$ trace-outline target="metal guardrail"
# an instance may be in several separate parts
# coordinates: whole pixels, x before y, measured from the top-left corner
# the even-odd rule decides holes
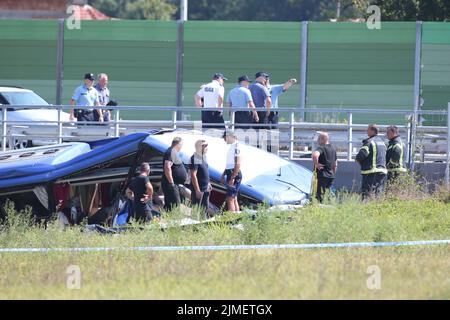
[[[57,121],[38,121],[31,123],[27,121],[14,121],[8,120],[7,108],[3,106],[1,124],[2,132],[1,139],[2,151],[6,151],[6,146],[16,139],[53,139],[58,143],[68,140],[80,139],[88,137],[87,133],[91,132],[90,138],[95,137],[115,137],[152,128],[200,128],[201,121],[180,120],[180,113],[186,112],[217,111],[216,109],[189,107],[145,106],[125,106],[107,107],[113,112],[114,120],[104,123],[80,122],[62,120],[62,112],[74,107],[67,105],[50,105],[45,106],[14,106],[14,109],[52,109],[58,111]],[[411,122],[397,126],[406,132],[408,149],[407,160],[410,168],[414,169],[414,160],[417,155],[416,144],[419,134],[423,137],[427,135],[447,141],[445,160],[447,164],[445,179],[448,185],[449,178],[450,148],[450,102],[447,111],[425,111],[370,109],[302,108],[287,108],[277,109],[280,113],[289,114],[288,120],[271,126],[279,130],[280,134],[287,134],[286,146],[288,151],[288,158],[293,160],[295,151],[296,133],[301,132],[309,132],[326,131],[341,132],[345,137],[342,141],[346,146],[347,151],[346,160],[351,161],[353,157],[354,136],[365,131],[368,126],[363,124],[353,124],[353,114],[374,114],[378,113],[408,116]],[[144,112],[153,111],[165,112],[171,114],[171,120],[120,120],[120,112],[131,110]],[[316,123],[297,121],[307,113],[322,113],[347,114],[346,123]],[[437,127],[419,126],[415,122],[419,115],[436,115],[447,116],[447,127]],[[237,108],[233,109],[223,108],[224,112],[230,112],[230,120],[224,124],[230,128],[235,128],[234,113],[238,111],[248,111],[248,108]],[[24,134],[14,133],[24,128],[33,128],[40,132],[36,134],[24,131]],[[253,129],[263,128],[267,126],[263,124],[252,124]],[[66,130],[71,130],[72,135],[64,135]],[[388,126],[379,126],[382,130]],[[49,134],[41,134],[46,130]]]

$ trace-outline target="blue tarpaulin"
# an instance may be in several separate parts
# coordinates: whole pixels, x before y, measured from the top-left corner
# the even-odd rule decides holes
[[[85,149],[88,144],[74,144],[66,153],[62,153],[60,157],[67,157],[67,161],[60,160],[56,165],[52,163],[53,159],[50,157],[33,160],[20,160],[22,161],[0,163],[0,189],[25,185],[41,184],[55,180],[90,168],[94,166],[102,164],[131,153],[136,152],[140,143],[150,134],[146,133],[137,133],[115,139],[106,144],[97,147],[89,151]],[[78,156],[73,157],[73,151],[79,152]]]

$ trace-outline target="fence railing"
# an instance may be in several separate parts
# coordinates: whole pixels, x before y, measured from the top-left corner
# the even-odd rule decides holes
[[[329,108],[311,109],[287,108],[277,109],[280,113],[288,115],[288,121],[282,121],[277,124],[270,124],[271,130],[267,129],[268,124],[252,124],[252,128],[258,131],[278,131],[280,151],[290,159],[294,159],[298,151],[299,144],[314,146],[317,133],[321,131],[332,132],[331,137],[333,144],[337,144],[345,153],[339,152],[346,160],[351,161],[355,152],[355,148],[365,136],[366,124],[353,124],[353,115],[358,114],[373,114],[380,113],[396,115],[403,115],[409,120],[404,123],[396,124],[400,129],[406,141],[408,151],[406,156],[409,167],[414,170],[414,163],[416,159],[423,160],[427,159],[447,162],[445,180],[449,181],[450,145],[450,102],[447,111],[430,111],[359,109],[343,109]],[[7,147],[13,148],[25,141],[41,139],[50,143],[61,143],[65,141],[79,141],[94,140],[109,137],[117,137],[136,132],[140,132],[155,128],[175,129],[179,128],[194,129],[201,129],[201,122],[192,120],[179,120],[181,113],[200,113],[204,111],[217,111],[217,109],[186,107],[144,106],[124,106],[108,107],[112,112],[113,120],[103,123],[68,121],[64,119],[64,110],[69,110],[73,106],[63,105],[45,106],[7,106],[15,110],[28,109],[50,109],[57,110],[56,120],[40,121],[21,121],[13,119],[11,111],[6,107],[2,108],[1,128],[2,128],[1,138],[2,151],[6,151]],[[144,112],[163,112],[171,115],[169,120],[120,120],[121,113],[131,110]],[[323,113],[346,114],[345,123],[319,123],[299,121],[308,113]],[[447,127],[417,125],[417,116],[438,115],[447,117]],[[238,128],[234,120],[236,111],[248,111],[249,109],[236,108],[232,109],[224,108],[223,111],[227,119],[223,125],[230,128]],[[380,125],[380,129],[385,129],[388,125]],[[436,144],[435,149],[431,145],[431,140]]]

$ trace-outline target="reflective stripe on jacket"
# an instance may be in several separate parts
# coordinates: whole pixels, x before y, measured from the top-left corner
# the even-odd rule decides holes
[[[386,165],[389,172],[407,172],[407,169],[405,168],[404,155],[404,145],[400,137],[397,137],[389,141],[389,143],[386,154]]]
[[[363,141],[363,145],[356,156],[356,160],[361,166],[361,172],[363,175],[377,173],[387,173],[386,166],[386,146],[382,140],[377,137],[372,137]]]

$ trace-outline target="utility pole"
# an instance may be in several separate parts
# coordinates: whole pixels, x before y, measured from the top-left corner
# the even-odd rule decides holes
[[[180,20],[183,21],[187,21],[188,19],[188,0],[180,0]]]
[[[340,19],[341,11],[341,0],[337,0],[336,18],[338,20]]]
[[[188,17],[188,0],[180,0],[180,18],[178,21],[178,37],[177,52],[176,75],[176,103],[177,107],[181,107],[183,104],[183,79],[184,57],[184,24]],[[177,120],[183,120],[183,111],[177,111]]]

